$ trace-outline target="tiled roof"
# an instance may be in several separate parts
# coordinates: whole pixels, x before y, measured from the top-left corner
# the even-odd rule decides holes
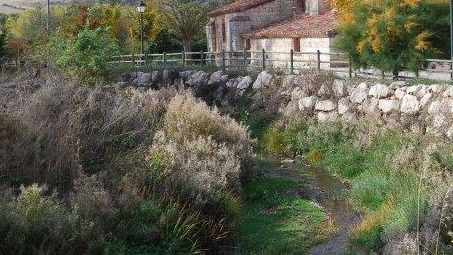
[[[333,37],[336,33],[336,28],[337,24],[335,12],[331,11],[320,15],[311,15],[303,14],[282,22],[257,30],[245,33],[242,36],[246,38],[303,38],[326,37]]]
[[[232,3],[219,8],[209,13],[209,16],[212,17],[230,13],[246,11],[247,10],[258,6],[266,3],[274,1],[275,0],[240,0]]]

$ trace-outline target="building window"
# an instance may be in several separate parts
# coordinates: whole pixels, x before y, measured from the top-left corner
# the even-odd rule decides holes
[[[293,48],[294,52],[300,52],[300,38],[293,38]]]
[[[248,50],[252,49],[251,48],[251,44],[250,39],[246,39],[246,45],[245,49]]]
[[[224,19],[222,22],[222,37],[224,44],[226,41],[226,27]]]
[[[300,13],[305,12],[306,7],[305,6],[305,0],[295,0],[294,6],[293,7],[296,11],[296,13]]]

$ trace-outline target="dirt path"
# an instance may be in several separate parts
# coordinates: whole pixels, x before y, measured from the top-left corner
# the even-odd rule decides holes
[[[349,232],[352,227],[360,221],[359,214],[354,211],[347,199],[347,192],[349,188],[346,184],[342,183],[339,179],[329,174],[325,170],[308,167],[298,162],[285,161],[280,163],[276,163],[277,167],[266,169],[264,175],[272,177],[279,177],[292,180],[300,180],[303,178],[305,182],[308,182],[307,189],[302,193],[305,198],[321,205],[334,222],[337,231],[330,239],[325,242],[312,247],[307,254],[312,255],[333,255],[342,254],[350,251],[347,246],[348,244]],[[361,253],[357,251],[352,251],[357,254]]]

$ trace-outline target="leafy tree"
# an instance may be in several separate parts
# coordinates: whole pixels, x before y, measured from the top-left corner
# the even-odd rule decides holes
[[[153,41],[149,43],[149,52],[152,53],[174,52],[176,52],[180,51],[181,47],[180,43],[176,40],[168,30],[164,29],[163,29],[158,32]]]
[[[448,8],[445,8],[446,1],[434,0],[375,0],[355,1],[343,2],[350,9],[350,13],[346,13],[347,8],[341,9],[338,42],[338,47],[349,54],[355,67],[365,66],[374,66],[383,71],[392,71],[394,76],[398,76],[398,71],[404,68],[415,71],[419,69],[423,59],[427,57],[440,54],[444,48],[436,48],[441,46],[442,35],[437,33],[436,25],[443,25],[444,20],[436,18],[448,16]]]
[[[109,29],[103,28],[98,28],[92,29],[86,28],[80,32],[75,40],[65,40],[57,36],[54,39],[52,49],[54,50],[53,55],[54,61],[57,67],[68,72],[72,76],[81,78],[86,81],[93,83],[104,74],[107,69],[107,63],[114,55],[118,53],[118,48],[116,40],[112,35]]]
[[[181,42],[185,52],[190,52],[192,47],[191,46],[193,39],[198,35],[203,34],[205,24],[207,19],[208,3],[201,0],[157,0],[155,1],[160,11],[159,19],[163,28],[167,28],[169,31],[173,31],[175,35]]]

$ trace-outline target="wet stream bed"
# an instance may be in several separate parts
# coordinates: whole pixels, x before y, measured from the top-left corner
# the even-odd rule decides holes
[[[294,179],[299,178],[303,179],[306,184],[302,196],[307,199],[321,206],[328,216],[325,228],[334,228],[333,232],[325,242],[316,245],[309,250],[306,254],[313,255],[360,254],[362,253],[349,247],[348,248],[349,232],[360,220],[360,215],[353,208],[348,199],[349,186],[338,178],[333,176],[324,169],[307,166],[302,163],[295,161],[284,161],[273,171],[278,170],[278,173],[272,171],[267,173],[267,175],[279,175],[284,178]]]

